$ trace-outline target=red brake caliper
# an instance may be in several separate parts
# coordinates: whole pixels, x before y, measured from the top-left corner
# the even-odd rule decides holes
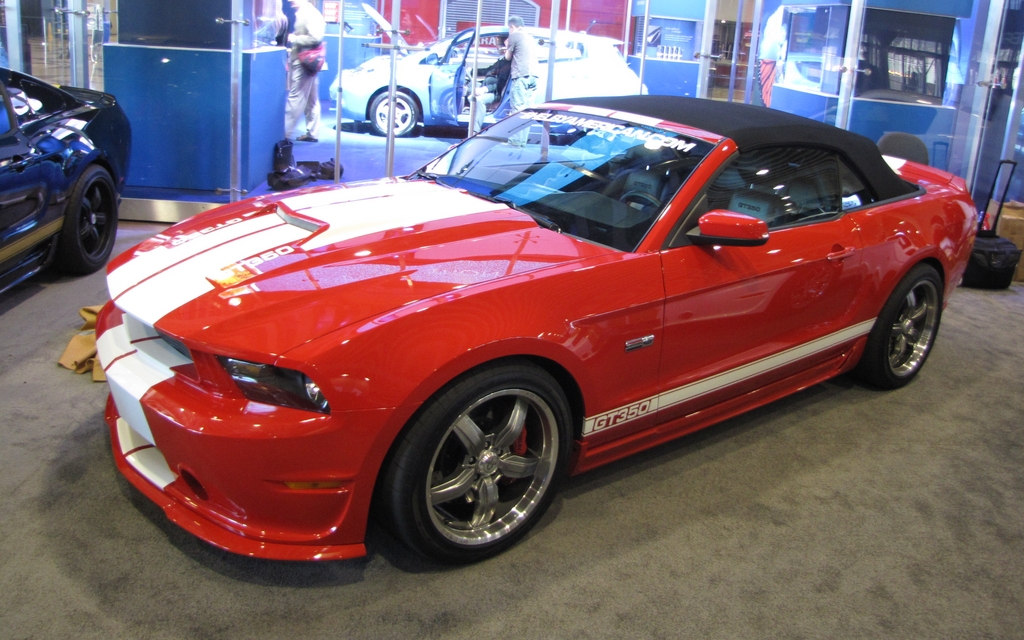
[[[528,450],[526,438],[527,435],[525,425],[519,436],[510,448],[511,452],[519,456],[526,454]]]

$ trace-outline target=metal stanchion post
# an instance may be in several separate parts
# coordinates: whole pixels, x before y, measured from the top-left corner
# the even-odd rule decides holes
[[[230,182],[229,195],[231,203],[237,201],[244,193],[241,187],[240,165],[241,161],[241,101],[242,50],[243,26],[247,26],[250,22],[244,18],[244,5],[243,0],[232,0],[231,19],[216,18],[216,23],[221,24],[229,24],[231,29],[230,94]]]
[[[340,151],[340,144],[342,129],[342,78],[344,54],[345,20],[345,1],[341,0],[339,8],[339,48],[337,66],[338,87],[336,105],[336,121],[335,128],[336,134],[334,164],[334,184],[340,183],[341,170]]]

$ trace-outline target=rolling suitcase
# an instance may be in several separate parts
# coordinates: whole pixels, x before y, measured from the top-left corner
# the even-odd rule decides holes
[[[1010,173],[998,205],[996,214],[991,221],[991,229],[984,230],[985,212],[979,216],[978,229],[971,256],[962,280],[963,286],[991,289],[1003,289],[1008,287],[1012,281],[1022,252],[1010,240],[997,236],[998,221],[1017,163],[1011,160],[1003,160],[999,163],[990,194],[988,208],[991,208],[998,179],[1004,164],[1011,164]]]

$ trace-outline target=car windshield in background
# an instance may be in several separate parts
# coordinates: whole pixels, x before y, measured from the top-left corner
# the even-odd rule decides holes
[[[663,128],[617,119],[562,111],[526,110],[502,121],[457,146],[426,166],[420,173],[440,183],[512,206],[535,217],[541,225],[622,251],[634,251],[666,205],[714,145]]]

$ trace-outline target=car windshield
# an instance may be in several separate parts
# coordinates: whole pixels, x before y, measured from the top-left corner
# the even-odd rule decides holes
[[[542,226],[623,251],[634,251],[684,181],[713,147],[710,143],[655,126],[619,119],[556,110],[532,109],[515,114],[454,147],[419,171],[415,175],[495,201],[503,202],[534,217]]]

